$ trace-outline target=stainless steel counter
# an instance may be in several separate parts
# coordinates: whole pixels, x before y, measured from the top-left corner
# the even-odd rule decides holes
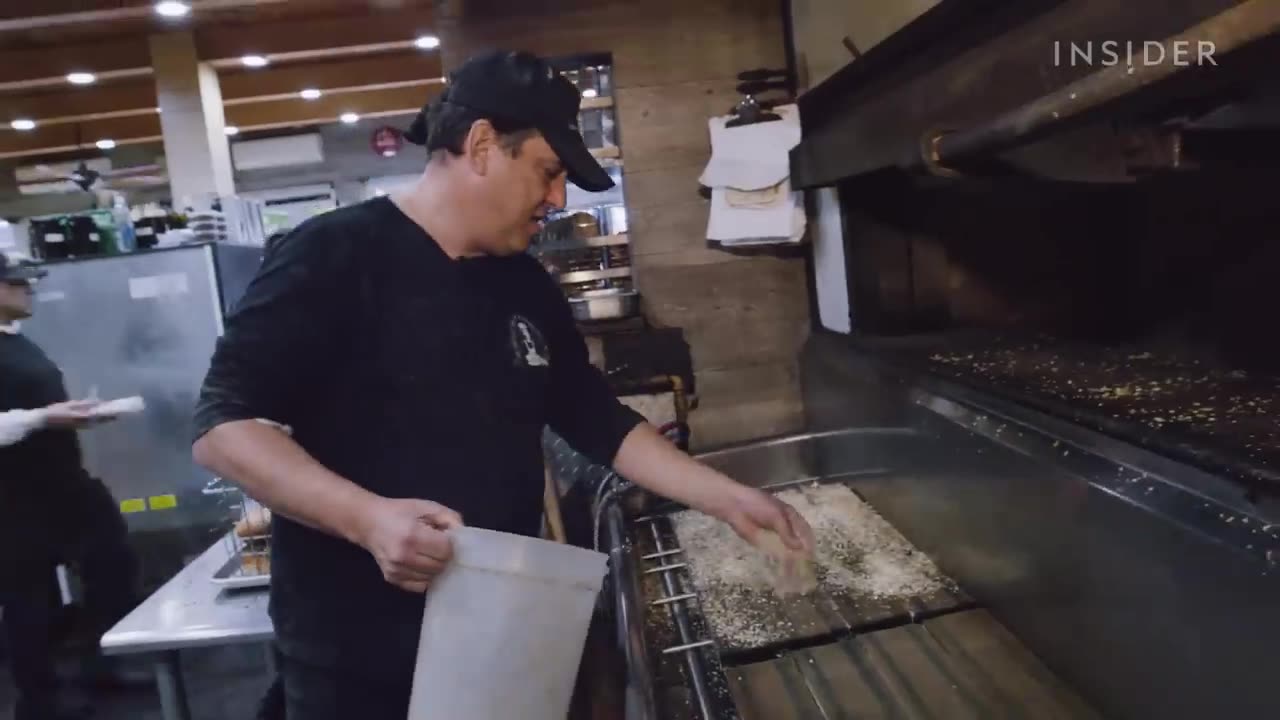
[[[267,611],[268,594],[265,590],[247,591],[227,591],[211,582],[211,578],[230,558],[233,544],[224,536],[149,597],[103,636],[101,645],[105,654],[157,653],[155,671],[164,720],[189,720],[190,714],[180,664],[179,650],[194,648],[247,643],[266,643],[275,636]],[[268,664],[272,656],[267,652]]]
[[[209,580],[227,562],[232,551],[228,539],[222,538],[170,580],[103,636],[101,643],[104,653],[113,654],[151,652],[240,643],[265,642],[275,635],[267,613],[268,594],[264,591],[226,591]]]

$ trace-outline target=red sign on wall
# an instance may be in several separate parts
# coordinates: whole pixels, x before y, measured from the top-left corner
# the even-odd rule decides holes
[[[374,131],[371,140],[371,145],[374,152],[383,157],[391,158],[398,154],[403,145],[402,133],[398,129],[388,126],[383,126]]]

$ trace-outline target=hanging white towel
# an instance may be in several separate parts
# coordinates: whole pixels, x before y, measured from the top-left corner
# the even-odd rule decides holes
[[[713,156],[699,179],[703,185],[711,188],[712,198],[706,238],[726,246],[797,243],[803,239],[806,221],[801,193],[791,191],[790,180],[789,151],[800,142],[799,109],[794,105],[785,105],[772,110],[782,119],[727,128],[731,116],[716,117],[709,120]]]
[[[799,242],[804,236],[806,220],[801,193],[791,191],[788,179],[781,187],[783,201],[766,207],[735,207],[729,204],[729,188],[712,188],[712,198],[706,238],[728,245],[787,243]]]
[[[730,207],[739,208],[766,209],[790,201],[786,180],[771,187],[759,190],[740,190],[732,187],[724,188],[726,200]]]
[[[700,178],[700,183],[707,187],[730,187],[740,190],[760,190],[774,186],[789,176],[789,151],[799,143],[801,138],[799,107],[791,103],[771,110],[782,119],[734,127],[726,127],[732,116],[713,117],[709,119],[712,150],[712,156]]]

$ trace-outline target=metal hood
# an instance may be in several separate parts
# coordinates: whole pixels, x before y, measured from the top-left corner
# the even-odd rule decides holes
[[[949,176],[957,171],[1008,165],[1001,153],[1063,132],[1121,118],[1154,125],[1168,117],[1206,111],[1206,97],[1216,106],[1259,78],[1260,68],[1273,67],[1280,21],[1280,4],[1272,0],[1137,0],[1106,4],[1095,0],[945,0],[799,98],[805,139],[791,152],[792,182],[798,188],[829,186],[846,179],[888,169],[925,170]],[[1115,149],[1094,147],[1090,149],[1100,157]],[[1144,50],[1164,60],[1155,63],[1142,56]],[[1206,62],[1203,50],[1212,47]]]

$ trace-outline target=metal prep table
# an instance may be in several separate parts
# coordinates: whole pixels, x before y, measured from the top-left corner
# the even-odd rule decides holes
[[[101,645],[106,655],[156,653],[154,667],[163,716],[167,720],[190,720],[191,715],[180,663],[180,651],[192,648],[266,642],[274,638],[274,628],[268,616],[268,593],[262,590],[228,591],[211,582],[211,578],[231,557],[233,545],[224,536],[172,578],[103,636]],[[267,652],[268,664],[274,663],[272,653]]]

